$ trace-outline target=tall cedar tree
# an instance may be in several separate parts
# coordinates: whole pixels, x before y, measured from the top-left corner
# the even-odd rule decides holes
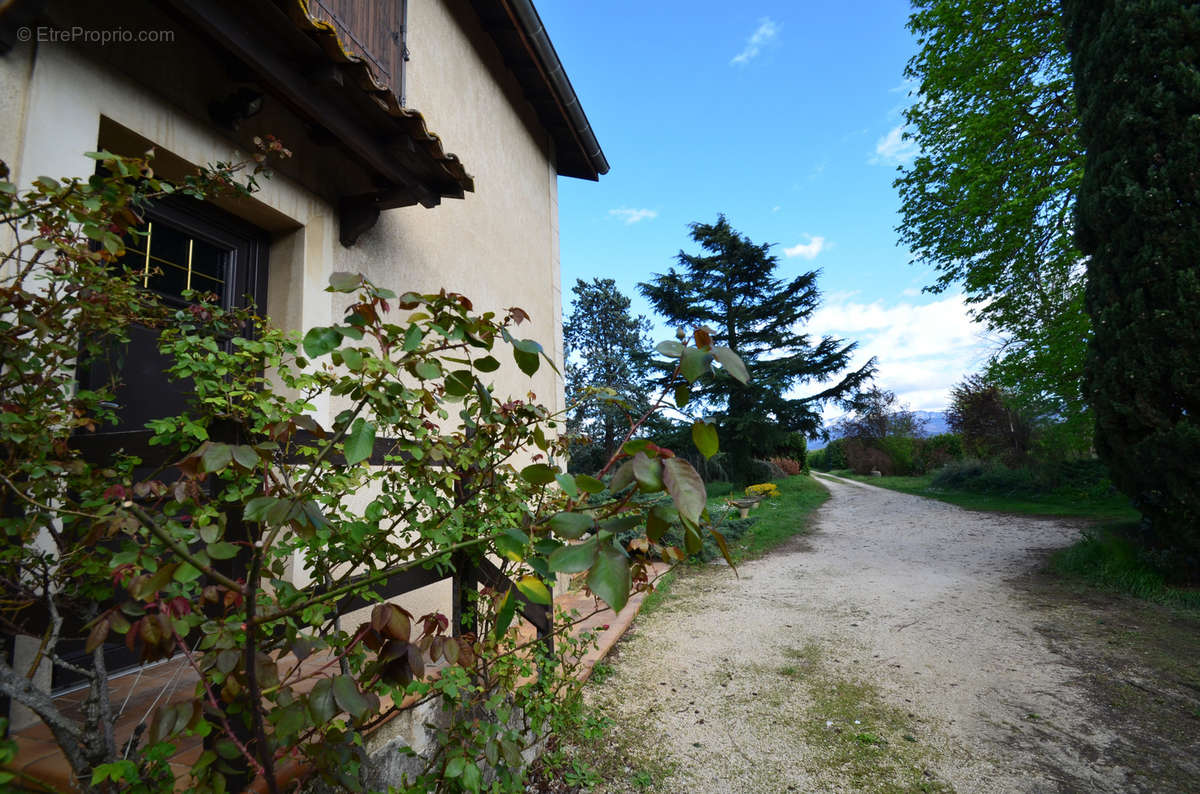
[[[1172,564],[1174,575],[1200,580],[1200,144],[1200,3],[1171,0],[1064,0],[1063,8],[1072,53],[1086,162],[1077,211],[1077,240],[1089,257],[1086,305],[1095,329],[1088,349],[1086,386],[1097,418],[1097,451],[1108,464],[1114,484],[1132,497],[1145,518],[1146,540]]]
[[[825,336],[815,344],[801,329],[819,305],[820,294],[816,286],[818,271],[804,273],[787,282],[774,276],[779,260],[770,253],[770,244],[756,244],[732,228],[723,214],[713,224],[691,223],[691,237],[705,253],[696,256],[680,251],[677,258],[681,271],[673,268],[638,286],[657,312],[670,323],[683,327],[709,326],[716,340],[739,354],[751,372],[751,383],[743,386],[722,370],[707,377],[698,394],[716,413],[721,443],[729,458],[730,476],[741,481],[753,476],[753,458],[768,456],[787,445],[789,433],[797,432],[812,436],[821,432],[820,407],[830,400],[851,408],[862,387],[875,373],[875,360],[841,377],[834,385],[808,397],[789,397],[794,388],[808,382],[829,383],[846,370],[857,344]]]
[[[568,401],[576,405],[570,417],[571,434],[588,436],[593,443],[572,449],[572,469],[582,471],[599,469],[611,457],[629,424],[628,413],[644,411],[648,389],[646,373],[649,364],[650,322],[644,317],[630,314],[631,300],[617,289],[614,279],[593,278],[591,282],[576,280],[571,313],[563,326],[565,354],[567,360],[566,383]],[[587,393],[589,389],[611,390],[607,394]]]
[[[988,377],[1016,393],[1034,412],[1054,417],[1058,444],[1086,454],[1091,444],[1091,420],[1082,391],[1083,361],[1090,324],[1083,307],[1083,259],[1073,240],[1071,214],[1084,164],[1068,57],[1057,0],[916,0],[909,25],[920,46],[904,72],[914,87],[914,101],[905,112],[906,133],[920,152],[894,182],[901,196],[900,238],[918,261],[934,266],[939,276],[927,291],[961,290],[973,311],[1003,343],[988,366]]]

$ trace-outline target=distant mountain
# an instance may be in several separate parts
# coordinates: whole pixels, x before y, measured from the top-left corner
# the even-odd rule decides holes
[[[914,411],[913,413],[916,418],[924,422],[921,434],[925,437],[951,432],[948,422],[946,411]]]
[[[923,423],[921,430],[922,438],[950,432],[946,411],[912,411],[917,420]],[[828,443],[819,439],[808,439],[808,449],[814,451],[825,447]],[[830,432],[832,441],[839,437],[835,430],[835,425],[826,425],[826,430]]]

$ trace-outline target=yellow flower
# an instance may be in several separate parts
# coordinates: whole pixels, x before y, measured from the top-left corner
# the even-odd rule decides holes
[[[745,489],[745,495],[748,497],[760,496],[766,498],[773,498],[780,495],[777,485],[773,483],[762,483],[749,486]]]

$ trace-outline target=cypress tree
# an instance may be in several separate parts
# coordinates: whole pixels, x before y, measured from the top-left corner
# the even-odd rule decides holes
[[[1144,538],[1177,577],[1200,578],[1200,3],[1175,0],[1064,0],[1063,8],[1073,63],[1086,159],[1076,215],[1078,247],[1089,256],[1086,307],[1094,326],[1086,361],[1086,387],[1097,421],[1097,451],[1109,466],[1114,483],[1132,498],[1144,517]]]

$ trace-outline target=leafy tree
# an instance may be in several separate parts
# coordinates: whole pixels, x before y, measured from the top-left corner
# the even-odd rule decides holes
[[[879,470],[886,475],[896,474],[905,475],[912,473],[920,441],[917,437],[924,424],[907,407],[899,404],[893,392],[874,386],[859,395],[860,408],[838,422],[835,431],[843,440],[845,454],[849,467],[858,473],[866,474],[873,470]]]
[[[1200,3],[1154,0],[1065,0],[1063,6],[1070,38],[1087,163],[1077,211],[1077,237],[1081,249],[1089,255],[1087,305],[1095,330],[1087,355],[1087,393],[1096,413],[1098,453],[1108,463],[1114,484],[1131,497],[1148,521],[1147,541],[1169,555],[1176,575],[1200,580],[1200,356],[1200,150],[1197,146],[1197,120],[1200,116]]]
[[[1033,432],[1032,423],[1022,414],[1009,394],[982,375],[973,375],[966,378],[952,389],[950,406],[947,412],[948,423],[952,430],[961,436],[964,449],[969,454],[983,458],[999,458],[1012,465],[1022,462],[1030,448]]]
[[[646,373],[650,357],[649,321],[642,316],[631,316],[629,298],[621,293],[613,279],[593,278],[591,282],[575,281],[571,314],[563,326],[566,367],[566,386],[568,402],[573,406],[568,427],[573,436],[587,436],[591,443],[572,448],[572,470],[596,472],[614,455],[630,415],[645,410],[648,385]]]
[[[774,276],[779,260],[770,253],[770,245],[755,243],[732,228],[723,214],[712,224],[692,223],[691,238],[701,246],[702,254],[678,253],[679,270],[673,268],[638,287],[660,314],[671,324],[709,327],[712,338],[738,354],[754,371],[754,382],[745,385],[722,369],[703,379],[699,391],[706,408],[714,410],[728,456],[731,477],[744,481],[752,477],[752,460],[775,453],[794,431],[809,435],[821,432],[820,407],[831,400],[851,407],[855,395],[874,373],[874,360],[853,372],[845,373],[856,344],[829,337],[814,341],[801,328],[818,306],[817,271],[804,272],[787,282]],[[793,389],[809,382],[825,383],[837,378],[836,383],[810,396],[792,397]]]
[[[905,76],[916,84],[915,101],[906,111],[907,134],[917,145],[920,153],[895,181],[902,201],[900,236],[918,261],[933,265],[939,276],[926,290],[939,293],[958,286],[977,317],[1002,339],[1002,346],[990,363],[987,377],[1019,393],[1037,413],[1057,415],[1074,430],[1066,437],[1081,453],[1089,449],[1091,420],[1082,391],[1084,351],[1091,325],[1083,309],[1083,265],[1072,236],[1071,211],[1084,169],[1071,74],[1056,0],[917,0],[908,27],[917,35],[920,49],[907,66]]]
[[[837,423],[835,432],[839,437],[879,441],[892,436],[912,437],[920,434],[923,424],[907,406],[899,404],[895,393],[875,385],[859,394],[860,407],[855,413],[847,415]]]

